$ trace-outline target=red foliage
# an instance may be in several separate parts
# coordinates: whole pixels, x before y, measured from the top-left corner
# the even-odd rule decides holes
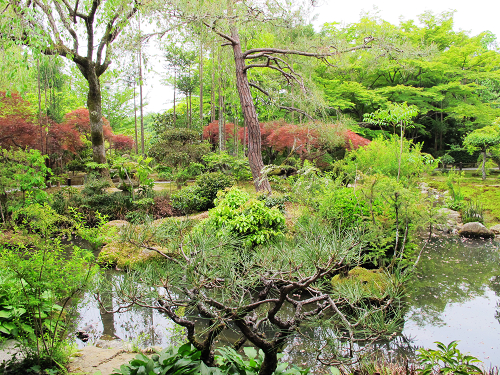
[[[261,142],[262,148],[269,148],[276,152],[280,152],[293,150],[299,154],[309,153],[313,149],[317,149],[321,148],[319,137],[318,129],[305,125],[289,124],[282,120],[259,124],[261,132]],[[356,149],[370,143],[370,141],[349,130],[345,133],[346,139],[346,149],[350,150],[351,148]],[[214,145],[218,144],[218,136],[219,134],[218,121],[214,121],[203,129],[203,135],[204,139],[208,139]],[[238,130],[238,137],[241,142],[248,143],[248,130],[241,126]],[[234,124],[230,123],[225,125],[226,139],[232,139],[234,132]]]
[[[219,142],[219,126],[218,121],[215,121],[204,127],[203,132],[203,139],[208,140],[212,144],[217,145]],[[225,134],[226,140],[233,139],[234,137],[234,129],[235,125],[232,123],[225,123]]]
[[[346,149],[349,150],[357,149],[360,147],[368,145],[371,141],[355,133],[350,130],[347,130],[346,137]]]
[[[133,139],[131,137],[121,134],[117,134],[112,136],[113,149],[114,148],[123,151],[128,151],[133,149],[135,143]]]
[[[65,115],[63,123],[68,125],[77,130],[81,134],[85,136],[90,141],[90,118],[88,109],[83,108],[79,108]],[[109,122],[106,118],[102,117],[103,123],[103,134],[105,139],[109,141],[112,140],[113,132],[109,124]]]
[[[306,126],[300,126],[293,124],[288,124],[284,123],[283,125],[273,130],[267,137],[267,142],[278,152],[295,150],[293,151],[300,154],[310,151],[311,147],[316,148],[318,147],[318,133],[317,131]]]
[[[48,150],[45,151],[49,154],[55,154],[63,150],[75,153],[79,150],[84,146],[82,141],[80,135],[76,129],[65,123],[60,124],[54,123],[48,128],[47,141],[46,139]]]
[[[13,146],[16,147],[27,148],[25,147],[36,148],[40,143],[40,131],[38,127],[33,124],[33,117],[29,102],[23,99],[18,94],[13,93],[9,96],[4,92],[0,92],[0,146],[6,148]]]

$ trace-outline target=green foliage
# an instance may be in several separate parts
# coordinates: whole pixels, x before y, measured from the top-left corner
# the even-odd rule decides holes
[[[482,151],[487,149],[493,146],[500,144],[500,118],[497,122],[498,124],[494,125],[486,126],[482,128],[474,130],[466,136],[463,142],[464,145],[470,154],[471,154],[475,151],[481,150]]]
[[[93,226],[97,225],[100,221],[100,215],[105,216],[110,220],[123,219],[128,211],[134,209],[134,205],[130,195],[119,192],[106,193],[105,189],[111,185],[108,180],[89,175],[85,184],[81,192],[75,189],[66,189],[57,194],[53,198],[52,207],[62,214],[69,214],[69,207],[75,208],[79,213],[83,215],[83,219],[88,225]]]
[[[387,105],[388,109],[380,109],[372,113],[366,114],[365,113],[364,120],[370,123],[381,126],[391,126],[395,129],[398,125],[401,129],[401,134],[404,135],[404,129],[412,125],[412,120],[418,113],[418,108],[413,105],[407,106],[409,105],[405,102],[401,104],[397,103],[390,103]]]
[[[278,208],[283,214],[285,211],[285,202],[289,201],[290,197],[286,195],[279,195],[275,194],[271,195],[263,194],[259,194],[257,198],[258,200],[263,201],[266,207],[270,208],[274,207]]]
[[[479,222],[484,224],[484,211],[480,202],[476,201],[471,201],[466,204],[461,213],[463,223],[475,222]]]
[[[464,172],[458,172],[454,170],[450,170],[448,174],[446,179],[446,183],[452,200],[446,204],[451,210],[459,210],[463,207],[464,201],[463,203],[464,197],[461,191],[461,184],[464,177]]]
[[[78,225],[66,229],[59,224],[64,220],[48,205],[33,204],[15,212],[14,220],[18,223],[16,230],[29,235],[35,239],[33,248],[18,244],[2,248],[0,256],[0,264],[12,277],[12,282],[15,286],[11,291],[17,290],[18,294],[11,294],[12,305],[24,308],[30,330],[21,324],[17,338],[31,355],[56,364],[60,354],[67,327],[67,312],[73,305],[69,302],[79,297],[89,284],[95,271],[93,254],[74,245],[71,249],[62,244],[62,234],[70,236],[73,231],[84,236],[91,235]],[[59,307],[55,308],[56,303]]]
[[[480,374],[483,372],[473,363],[478,363],[482,362],[475,357],[461,353],[457,348],[458,344],[458,341],[453,341],[447,346],[440,342],[436,341],[437,350],[431,349],[419,349],[418,352],[417,358],[424,367],[423,369],[417,370],[423,375],[430,375],[436,372],[444,374],[457,374],[461,375],[476,374]]]
[[[378,211],[376,206],[381,206],[380,198],[376,196],[376,200],[372,205],[371,211],[370,206],[359,191],[355,192],[352,188],[338,188],[329,191],[319,199],[319,204],[318,211],[321,217],[326,219],[337,227],[344,229],[360,226],[364,221],[372,219],[372,210]]]
[[[403,153],[399,152],[401,146],[399,137],[394,136],[389,139],[378,138],[366,146],[351,152],[347,155],[344,164],[344,171],[349,175],[354,175],[358,172],[371,175],[378,174],[397,178],[399,170],[400,179],[406,184],[410,183],[417,178],[421,177],[423,173],[428,173],[437,167],[437,163],[432,156],[421,152],[422,144],[415,144],[411,141],[403,139]]]
[[[210,146],[208,142],[201,142],[199,132],[183,128],[170,128],[163,133],[158,141],[151,146],[148,155],[152,157],[159,163],[165,164],[169,166],[178,168],[188,166],[191,162],[201,163],[202,157],[210,152]]]
[[[218,171],[232,174],[237,181],[248,181],[252,179],[252,176],[249,164],[248,158],[238,158],[229,154],[224,151],[219,153],[210,153],[202,157],[207,166],[207,170],[214,172]]]
[[[48,196],[44,190],[46,177],[52,175],[51,169],[46,167],[45,163],[46,155],[42,155],[38,150],[14,150],[0,149],[0,192],[6,196],[9,195],[8,207],[4,207],[0,204],[1,215],[2,219],[7,212],[7,208],[11,212],[24,205],[33,203],[34,202],[43,203],[47,200]],[[11,193],[17,190],[22,191],[22,201],[17,200]]]
[[[203,211],[209,204],[208,199],[204,196],[202,191],[200,187],[196,185],[190,186],[184,188],[178,192],[172,195],[172,204],[173,208],[181,211],[186,214],[198,211]]]
[[[221,172],[212,172],[203,174],[197,177],[196,182],[200,189],[202,196],[206,198],[209,202],[208,208],[214,207],[213,203],[216,197],[218,192],[234,185],[235,181],[233,177],[225,174]]]
[[[271,240],[282,236],[285,225],[285,218],[278,208],[274,207],[270,208],[266,207],[264,202],[254,199],[250,199],[250,195],[236,188],[233,188],[218,194],[215,208],[209,211],[209,217],[206,223],[218,230],[223,228],[236,235],[243,238],[247,246],[253,246],[266,243]]]
[[[196,180],[197,184],[193,186],[189,186],[172,195],[172,206],[177,209],[187,214],[197,211],[203,211],[208,209],[214,207],[214,202],[218,191],[233,186],[235,182],[233,177],[220,172],[212,172],[199,175]],[[185,171],[186,175],[189,172]]]
[[[113,371],[112,375],[130,375],[153,374],[172,375],[176,374],[183,375],[196,375],[200,374],[205,375],[230,375],[245,374],[247,375],[258,374],[263,360],[263,352],[250,347],[245,347],[244,351],[248,359],[246,359],[240,354],[230,348],[224,347],[219,349],[220,355],[215,356],[216,367],[210,367],[204,364],[201,358],[201,351],[194,348],[189,343],[176,348],[168,348],[157,354],[148,357],[142,354],[137,355],[135,359]],[[304,375],[309,373],[309,369],[302,369],[296,366],[291,366],[287,363],[280,363],[273,375]]]

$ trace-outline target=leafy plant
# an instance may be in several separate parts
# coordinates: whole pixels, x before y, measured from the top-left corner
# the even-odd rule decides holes
[[[200,192],[204,198],[206,198],[209,202],[207,208],[211,208],[214,207],[214,201],[217,196],[218,191],[223,190],[234,185],[235,181],[233,177],[220,172],[213,172],[211,173],[206,173],[199,176],[196,180],[196,182],[200,189]]]
[[[418,370],[422,375],[429,375],[433,373],[466,375],[471,374],[480,374],[483,372],[476,366],[472,363],[480,363],[481,361],[474,356],[463,354],[457,349],[458,341],[453,341],[447,346],[437,340],[435,343],[438,348],[437,350],[431,349],[419,349],[417,357],[420,363],[425,368]]]
[[[484,224],[484,211],[480,202],[476,201],[471,201],[473,202],[468,202],[464,209],[463,209],[461,213],[462,217],[462,221],[465,225],[465,223],[474,222],[479,222]]]
[[[262,200],[250,199],[250,195],[236,188],[233,188],[227,191],[220,192],[216,201],[216,207],[209,211],[209,216],[207,224],[217,229],[225,228],[239,237],[243,237],[245,243],[249,246],[253,246],[264,243],[282,235],[285,225],[285,218],[277,207],[268,208]]]
[[[446,183],[450,194],[452,199],[452,201],[448,203],[448,208],[455,210],[459,210],[463,207],[463,203],[464,197],[461,191],[461,184],[464,177],[464,172],[457,172],[452,169],[447,176]]]
[[[247,360],[233,349],[225,347],[219,349],[220,355],[215,356],[216,367],[208,366],[201,360],[201,351],[194,348],[188,343],[176,348],[168,348],[159,353],[149,357],[143,354],[139,354],[127,364],[121,365],[119,369],[115,369],[111,375],[130,375],[153,374],[172,375],[176,374],[183,375],[195,374],[212,375],[230,375],[245,374],[247,375],[258,374],[263,361],[263,355],[262,351],[258,351],[252,347],[245,347],[244,350]],[[287,363],[280,363],[274,373],[274,375],[304,375],[309,373],[309,369],[302,369],[296,366],[291,366]]]
[[[195,185],[193,186],[189,186],[172,195],[172,207],[186,214],[191,213],[197,211],[202,211],[208,204],[208,199],[202,195],[202,192],[199,186]]]
[[[65,228],[61,224],[69,221],[59,215],[48,205],[33,204],[15,212],[13,218],[18,223],[16,230],[35,238],[34,245],[29,247],[21,243],[1,249],[0,261],[2,267],[10,273],[15,286],[19,291],[17,300],[13,299],[14,304],[25,308],[31,330],[26,333],[20,332],[17,338],[31,355],[39,362],[44,362],[60,367],[61,348],[64,344],[67,317],[66,312],[72,306],[70,302],[79,296],[89,284],[96,270],[92,253],[75,246],[71,250],[62,244],[62,235],[70,236],[73,231],[87,238],[91,233],[91,228],[83,228],[76,225]],[[57,304],[58,308],[53,307]]]

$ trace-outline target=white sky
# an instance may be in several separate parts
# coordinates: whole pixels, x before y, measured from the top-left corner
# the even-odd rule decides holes
[[[375,2],[371,0],[323,0],[316,9],[318,16],[315,23],[320,25],[326,22],[339,22],[347,24],[357,22],[363,12],[373,13],[375,5],[381,18],[393,24],[398,24],[401,17],[406,20],[411,19],[416,20],[418,15],[428,10],[432,11],[436,14],[450,10],[456,10],[454,18],[456,31],[463,30],[470,31],[473,36],[488,30],[498,36],[500,45],[500,0],[417,0],[411,1],[379,0]],[[161,77],[150,73],[147,77],[145,90],[149,105],[145,108],[145,112],[162,112],[172,107],[173,97],[173,92],[172,88],[161,84]],[[149,60],[158,62],[152,66],[155,71],[162,71],[159,55]]]

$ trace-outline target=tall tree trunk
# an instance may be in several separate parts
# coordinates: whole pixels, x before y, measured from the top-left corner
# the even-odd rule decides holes
[[[211,81],[212,79],[211,86],[211,121],[209,122],[213,123],[214,122],[216,117],[215,114],[215,66],[212,66],[212,70]],[[211,61],[215,63],[215,40],[212,44],[212,57]]]
[[[141,152],[143,156],[145,155],[144,138],[144,130],[143,107],[143,86],[142,63],[142,43],[140,39],[139,42],[139,80],[140,87],[139,85],[140,93],[140,114],[141,136]],[[140,17],[137,19],[139,20],[138,24],[139,28],[139,35],[141,35],[140,21]]]
[[[96,73],[94,64],[90,63],[86,73],[89,89],[87,100],[87,106],[89,111],[91,134],[91,139],[93,151],[93,161],[99,164],[106,164],[106,158],[103,131],[102,107],[100,83],[99,78]],[[99,170],[103,177],[109,176],[109,172],[107,168],[103,168]]]
[[[249,162],[252,173],[254,184],[256,191],[266,191],[271,194],[271,186],[266,176],[262,177],[261,171],[264,167],[261,148],[261,133],[256,109],[251,95],[249,83],[245,67],[245,60],[242,51],[237,29],[234,25],[231,29],[231,38],[235,41],[232,45],[235,62],[236,74],[236,83],[239,95],[244,120],[244,124],[248,129],[248,152]]]
[[[219,88],[218,86],[219,102],[219,118],[218,122],[219,132],[219,152],[225,151],[226,146],[225,122],[224,113],[224,97],[222,87],[223,83],[222,76],[222,51],[223,50],[219,49],[218,63],[219,69],[218,74]]]
[[[176,83],[177,77],[176,73],[177,73],[176,69],[174,67],[174,83],[173,102],[173,127],[177,126],[176,125]]]
[[[133,86],[134,92],[134,118],[135,138],[135,150],[137,156],[138,154],[138,134],[137,119],[137,115],[136,96],[136,85],[135,76],[134,79],[134,88]]]
[[[482,164],[481,168],[482,172],[482,180],[485,180],[486,178],[486,172],[485,167],[487,154],[486,156],[486,148],[483,148],[482,153]]]
[[[200,49],[199,54],[200,52],[199,60],[200,58],[199,65],[199,79],[200,84],[199,93],[199,106],[200,106],[199,110],[200,126],[202,130],[203,128],[203,44],[201,37],[202,38],[200,35]]]

